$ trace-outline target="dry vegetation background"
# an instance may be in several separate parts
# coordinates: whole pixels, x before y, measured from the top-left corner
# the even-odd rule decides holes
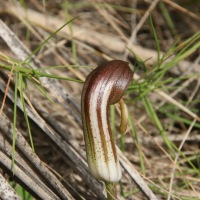
[[[154,28],[159,40],[161,54],[168,51],[174,44],[183,46],[185,41],[200,30],[200,0],[178,0],[174,1],[166,0],[127,0],[87,1],[83,0],[71,1],[64,0],[48,1],[31,0],[27,1],[1,0],[0,5],[0,18],[17,36],[23,45],[15,41],[10,43],[0,37],[0,62],[8,64],[12,63],[10,59],[6,59],[2,55],[19,60],[24,60],[28,54],[19,52],[24,44],[31,52],[35,49],[51,34],[72,18],[79,16],[62,29],[46,43],[42,46],[30,63],[31,67],[48,68],[48,73],[64,77],[68,77],[84,81],[88,73],[99,64],[111,59],[120,59],[127,60],[135,71],[134,80],[147,78],[146,73],[154,69],[154,65],[157,61],[158,52],[149,17],[150,12],[154,24]],[[199,172],[200,166],[200,124],[197,119],[200,114],[200,81],[199,77],[200,71],[200,50],[197,49],[167,71],[163,80],[172,77],[171,83],[161,84],[160,90],[151,90],[147,96],[152,104],[169,140],[173,142],[178,148],[182,144],[181,153],[176,153],[172,156],[158,128],[149,116],[141,99],[138,98],[138,91],[133,89],[134,81],[125,97],[131,117],[127,133],[123,136],[117,134],[116,141],[126,157],[142,176],[158,199],[200,199],[200,176]],[[28,87],[25,92],[27,106],[36,154],[44,163],[45,168],[53,173],[75,199],[104,199],[101,183],[94,180],[87,173],[87,168],[85,164],[85,152],[83,135],[80,123],[80,98],[83,84],[66,80],[54,81],[54,79],[41,79],[46,92],[53,101],[50,100],[36,88],[37,77],[29,78]],[[14,180],[22,184],[36,199],[40,199],[37,191],[33,191],[19,176],[13,176],[10,172],[11,147],[12,143],[8,136],[8,130],[1,125],[1,160],[0,164],[3,177],[8,181]],[[23,154],[24,145],[21,150],[17,142],[16,147],[16,166],[29,175],[38,176],[41,181],[57,195],[58,199],[65,199],[56,187],[38,170],[40,162],[35,167],[31,160],[35,160],[27,153]],[[123,169],[123,176],[121,181],[118,185],[119,199],[147,199],[135,184],[129,173]],[[9,119],[7,126],[10,127],[13,120],[13,96],[15,76],[13,72],[5,106],[3,107],[3,111]],[[29,141],[27,126],[18,102],[17,121],[16,126],[20,133]],[[1,102],[3,101],[9,73],[1,67]],[[111,119],[113,132],[116,133],[119,119],[118,112],[114,116],[112,107],[112,115]],[[130,48],[145,63],[138,63],[132,53],[128,51],[126,47]],[[19,50],[18,54],[9,44]],[[6,162],[3,156],[9,161],[7,166]],[[24,64],[25,69],[29,64]],[[181,80],[180,77],[188,77]],[[59,68],[54,66],[64,66]],[[26,166],[30,166],[30,171]]]

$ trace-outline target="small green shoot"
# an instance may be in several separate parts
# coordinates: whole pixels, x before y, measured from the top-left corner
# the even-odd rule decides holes
[[[177,33],[176,28],[170,15],[168,11],[168,10],[163,2],[159,2],[159,6],[166,21],[168,26],[169,26],[169,28],[171,31],[174,37],[175,36],[177,38],[178,38],[178,34]]]
[[[11,181],[10,184],[14,189],[19,196],[24,200],[33,200],[33,197],[20,185],[13,181]]]
[[[37,53],[41,48],[42,47],[53,37],[62,29],[67,25],[71,23],[71,22],[77,18],[79,17],[76,17],[68,21],[58,29],[54,32],[48,37],[46,37],[48,38],[44,40],[33,52],[24,60],[22,64],[24,64],[28,62],[31,58],[31,57]]]
[[[26,83],[26,80],[20,72],[19,74],[19,85],[20,97],[23,109],[23,111],[24,115],[28,130],[30,140],[32,149],[34,152],[34,148],[33,139],[32,137],[30,125],[27,113],[25,104],[24,99],[24,91],[25,87],[24,87]]]
[[[150,24],[151,28],[154,38],[154,39],[156,43],[157,55],[157,63],[161,62],[160,61],[160,49],[159,40],[156,33],[154,26],[152,17],[151,16],[150,14]]]
[[[74,64],[77,64],[78,63],[77,54],[76,45],[73,35],[73,28],[72,24],[73,22],[72,20],[69,24],[70,36],[71,36],[72,52]],[[63,3],[62,4],[63,8],[66,12],[65,11],[67,21],[69,20],[70,16],[68,12],[68,9],[69,3],[65,2]]]
[[[16,137],[16,127],[17,111],[17,104],[18,98],[17,91],[18,87],[19,75],[18,73],[15,73],[15,86],[14,101],[14,112],[13,123],[13,127],[12,142],[12,163],[11,167],[14,174],[14,163],[15,153]]]

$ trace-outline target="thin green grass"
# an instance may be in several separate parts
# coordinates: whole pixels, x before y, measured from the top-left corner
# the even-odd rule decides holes
[[[20,72],[19,77],[19,85],[20,97],[23,109],[24,117],[27,125],[30,141],[33,152],[34,150],[35,152],[34,147],[33,139],[32,135],[29,121],[26,109],[24,98],[24,92],[26,84],[26,80]]]
[[[170,111],[169,113],[169,110],[161,108],[161,109],[158,110],[160,111],[164,114],[169,118],[177,122],[177,123],[179,122],[189,126],[192,124],[192,120],[187,119],[183,117],[177,115],[178,112],[179,114],[179,110],[175,109],[177,110],[174,112]],[[194,125],[194,128],[200,128],[200,123],[198,122],[197,121]]]
[[[97,6],[101,8],[107,8],[109,6],[113,8],[114,10],[127,13],[133,13],[137,12],[137,10],[133,8],[119,5],[115,4],[107,3],[109,2],[104,3],[94,2],[90,3],[92,2],[74,2],[72,3],[70,2],[65,3],[67,4],[68,9],[77,9],[90,8],[94,8],[92,7]]]
[[[123,197],[127,199],[128,198],[136,195],[139,191],[137,188],[134,188],[132,189],[128,192],[125,193],[124,191]]]
[[[167,135],[168,129],[172,124],[179,122],[188,126],[192,124],[192,120],[190,120],[178,114],[181,114],[180,109],[173,105],[168,103],[164,104],[165,105],[158,109],[160,113],[171,121],[171,124],[167,125],[165,124],[163,125],[153,102],[150,98],[150,94],[152,94],[155,90],[160,89],[166,91],[174,91],[180,85],[174,86],[170,86],[170,84],[177,80],[180,81],[195,77],[198,78],[200,74],[193,74],[187,75],[180,77],[169,77],[168,74],[169,70],[178,64],[178,63],[194,53],[200,48],[200,32],[195,33],[195,34],[177,46],[177,42],[170,48],[166,54],[161,55],[160,50],[159,40],[154,27],[152,18],[150,18],[150,22],[151,28],[154,38],[158,55],[158,59],[156,64],[150,67],[152,68],[145,67],[145,63],[133,52],[133,54],[136,59],[136,65],[135,69],[143,69],[144,73],[142,74],[140,79],[133,82],[128,89],[128,93],[135,93],[139,96],[133,100],[132,99],[133,103],[138,101],[142,101],[144,107],[150,119],[154,124],[163,139],[164,143],[167,147],[167,152],[173,160],[177,153],[180,155],[179,160],[184,159],[185,161],[184,165],[189,166],[192,175],[196,174],[200,174],[198,169],[190,158],[191,157],[195,160],[198,159],[198,156],[194,157],[195,156],[187,156],[184,151],[180,151],[176,145],[171,141],[169,139]],[[191,183],[184,175],[188,173],[182,167],[182,163],[177,162],[177,167],[183,170],[175,172],[175,177],[178,175],[182,182],[183,188],[180,188],[180,191],[184,189],[188,190],[192,190],[190,185]],[[157,191],[158,193],[167,194],[160,191],[159,188],[153,187],[153,191]],[[199,124],[197,121],[194,125],[194,128],[200,128]],[[137,143],[137,135],[136,131],[132,130],[132,132],[135,132],[134,137]],[[140,156],[140,164],[143,163],[143,158],[144,157]],[[146,167],[141,165],[141,172]],[[133,122],[128,124],[132,127]],[[175,192],[174,195],[181,196]],[[131,104],[131,100],[129,100],[129,104]],[[187,199],[187,197],[183,197],[183,198]]]
[[[164,18],[169,28],[169,29],[174,37],[176,38],[180,38],[179,37],[176,30],[176,26],[175,26],[173,21],[168,11],[168,10],[163,2],[159,2],[159,6],[162,12]]]
[[[133,120],[130,114],[129,113],[128,123],[129,121],[129,126],[130,126],[133,137],[134,137],[136,146],[139,153],[140,163],[141,171],[144,176],[146,172],[145,167],[144,158],[142,148],[140,143],[139,140],[137,132],[133,122]]]
[[[40,92],[48,98],[48,96],[45,91],[45,90],[42,85],[40,79],[42,77],[47,77],[61,80],[65,80],[77,82],[83,82],[79,80],[66,77],[57,76],[52,74],[48,74],[32,68],[32,67],[29,63],[33,55],[34,55],[53,37],[64,27],[70,23],[77,18],[73,18],[73,19],[67,22],[57,30],[54,32],[35,49],[25,60],[21,62],[10,58],[6,56],[1,53],[0,57],[3,62],[0,63],[0,67],[6,70],[11,71],[13,67],[13,72],[15,75],[15,83],[14,100],[13,129],[12,148],[12,167],[11,167],[14,174],[15,147],[16,145],[16,135],[17,113],[18,92],[19,90],[20,98],[22,104],[24,116],[26,122],[30,140],[32,148],[34,152],[34,146],[30,125],[27,114],[25,102],[24,97],[24,92],[26,88],[26,83],[28,78],[33,84],[34,84],[36,88],[38,88]]]
[[[56,36],[57,33],[66,26],[68,25],[77,18],[79,18],[77,17],[79,16],[75,17],[72,19],[68,21],[58,29],[54,32],[49,35],[50,36],[46,38],[48,39],[46,39],[39,45],[38,46],[35,50],[31,52],[31,53],[22,63],[22,65],[27,63],[31,58],[31,57],[37,53],[41,48],[41,47],[45,46],[45,45],[49,40],[55,36]]]
[[[60,80],[64,80],[68,81],[79,82],[81,83],[84,82],[78,79],[75,79],[67,77],[57,76],[58,75],[48,74],[40,71],[44,69],[34,69],[30,68],[31,66],[28,64],[25,65],[26,67],[24,67],[23,63],[17,63],[13,62],[13,64],[15,64],[14,72],[18,72],[23,74],[25,76],[23,77],[28,77],[29,79],[36,78],[38,79],[42,77],[46,77]],[[0,63],[0,68],[2,68],[10,71],[12,69],[12,65],[6,65],[2,63]],[[55,68],[59,68],[61,66],[55,66]],[[29,67],[28,69],[27,66],[29,66]],[[49,68],[48,66],[47,70]],[[51,69],[53,68],[52,66]],[[7,59],[9,59],[8,57]]]
[[[160,46],[158,37],[156,33],[156,31],[154,27],[153,20],[150,14],[150,25],[154,38],[156,44],[157,56],[157,63],[161,62],[160,61]]]
[[[72,20],[70,24],[69,22],[69,26],[70,34],[71,38],[70,38],[72,46],[71,44],[72,51],[73,61],[74,64],[78,64],[78,58],[77,54],[76,43],[74,39],[73,32],[73,28],[72,24],[73,22]],[[71,18],[68,11],[69,7],[69,3],[65,2],[61,4],[63,5],[62,6],[65,11],[66,19],[68,22],[70,18]]]

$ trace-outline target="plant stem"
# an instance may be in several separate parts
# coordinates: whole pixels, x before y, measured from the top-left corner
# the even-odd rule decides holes
[[[117,195],[116,184],[112,183],[105,183],[107,192],[107,200],[116,200],[117,199]]]

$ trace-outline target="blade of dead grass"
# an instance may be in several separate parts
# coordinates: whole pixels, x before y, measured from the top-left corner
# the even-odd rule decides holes
[[[122,165],[126,170],[129,174],[138,187],[139,187],[146,197],[150,200],[157,200],[157,197],[155,195],[150,189],[144,181],[140,176],[138,172],[136,170],[128,160],[119,149],[118,147],[117,150],[117,151],[120,157],[120,161]]]
[[[167,200],[170,200],[171,198],[173,184],[175,173],[177,162],[179,157],[179,153],[176,153],[175,156],[174,163],[173,161],[174,165],[172,169],[170,182],[169,187],[168,197]],[[193,120],[193,121],[189,128],[185,134],[185,136],[184,136],[182,141],[181,144],[180,144],[178,149],[179,151],[180,152],[185,142],[191,131],[193,127],[196,122],[196,120]],[[195,191],[194,189],[193,187],[193,191]]]
[[[73,19],[69,24],[70,35],[71,39],[72,47],[73,63],[76,64],[78,63],[77,52],[76,48],[76,44],[74,40],[73,31],[73,25],[72,27]],[[67,22],[68,20],[69,22],[71,17],[69,16],[67,9],[68,11],[68,4],[69,3],[66,2],[62,3],[63,9],[67,11],[67,12],[65,12]]]
[[[154,141],[155,143],[159,148],[169,159],[173,165],[175,165],[175,167],[182,175],[181,178],[183,178],[183,182],[185,183],[186,187],[190,187],[195,193],[196,191],[192,185],[188,180],[187,177],[185,177],[184,173],[179,164],[180,163],[177,163],[175,164],[174,161],[171,157],[161,145],[155,140]],[[182,155],[180,156],[184,156],[182,152],[177,149],[179,148],[175,149],[180,152],[176,153],[178,154],[178,153]],[[177,199],[181,199],[180,198],[173,194],[171,194],[171,196],[176,197]],[[165,189],[165,191],[167,195],[169,191],[166,191]],[[189,164],[188,158],[187,161]]]
[[[193,118],[200,122],[200,117],[196,114],[194,113],[186,107],[179,102],[174,99],[169,95],[160,90],[155,90],[156,93],[158,93],[160,98],[163,98],[167,101],[176,106],[189,115]]]
[[[106,10],[107,9],[103,7],[105,6],[101,6],[101,8],[99,5],[93,4],[94,6],[100,14],[101,15],[105,18],[105,19],[111,26],[116,32],[123,40],[128,41],[128,40],[125,34],[124,33],[115,22],[113,19],[113,17],[110,13],[110,12]]]
[[[2,112],[5,104],[7,94],[11,80],[13,75],[14,65],[12,65],[9,75],[8,80],[4,94],[4,95],[1,107],[0,112],[0,116]]]
[[[152,120],[157,127],[160,132],[161,135],[167,146],[172,154],[173,155],[174,153],[171,143],[166,134],[165,130],[164,130],[162,125],[156,113],[153,108],[152,103],[150,101],[147,97],[143,97],[142,99],[145,107],[146,107],[146,110]]]
[[[132,49],[132,44],[133,44],[136,37],[137,33],[141,28],[144,23],[148,18],[153,9],[156,7],[159,1],[160,0],[154,0],[151,4],[150,6],[143,16],[139,22],[136,26],[132,33],[130,38],[127,44],[125,45],[129,48]],[[128,60],[127,59],[129,52],[127,48],[124,53],[123,58],[124,60]]]
[[[192,12],[191,12],[188,10],[179,5],[175,2],[170,0],[161,0],[164,2],[174,8],[191,17],[199,21],[200,21],[200,17]]]

